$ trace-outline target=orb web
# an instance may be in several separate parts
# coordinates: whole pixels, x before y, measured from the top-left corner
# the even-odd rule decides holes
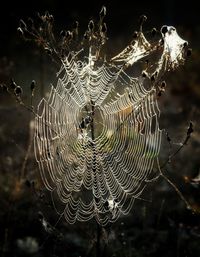
[[[105,36],[102,31],[91,32],[88,49],[83,47],[77,51],[70,51],[67,56],[63,57],[56,87],[52,86],[48,97],[42,99],[38,106],[37,115],[35,120],[36,126],[34,144],[36,159],[39,165],[41,176],[45,186],[51,192],[53,203],[58,214],[64,216],[67,222],[72,224],[77,221],[88,221],[94,217],[101,226],[115,221],[121,216],[129,213],[136,199],[140,199],[146,185],[157,177],[153,169],[155,161],[158,157],[160,149],[162,132],[159,128],[158,120],[160,113],[157,101],[157,85],[165,72],[176,67],[184,61],[184,41],[179,37],[174,28],[165,26],[166,30],[162,35],[165,44],[148,42],[143,33],[139,32],[137,38],[132,42],[120,53],[109,60],[100,52],[99,47],[95,42],[100,42],[101,47],[105,42]],[[157,52],[161,55],[153,68],[146,72],[147,77],[142,75],[136,76],[132,73],[127,71],[128,67],[132,67],[148,56]],[[153,84],[150,78],[156,72],[155,82]]]

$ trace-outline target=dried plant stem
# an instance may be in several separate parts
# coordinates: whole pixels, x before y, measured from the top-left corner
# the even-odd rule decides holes
[[[187,135],[180,147],[173,153],[170,155],[169,155],[168,159],[164,162],[160,168],[162,169],[163,168],[168,164],[166,163],[169,163],[172,159],[173,158],[180,152],[185,145],[187,145],[187,141],[188,142],[190,138],[190,134],[188,135]]]
[[[164,174],[163,173],[161,169],[163,168],[161,167],[160,167],[158,159],[157,160],[157,164],[160,174],[173,188],[179,196],[181,199],[185,204],[187,208],[187,209],[195,211],[189,203],[185,198],[183,195],[174,183]]]
[[[22,166],[20,173],[20,183],[22,183],[25,176],[25,171],[29,155],[31,150],[32,144],[32,133],[30,132],[28,144],[28,147],[23,161]]]

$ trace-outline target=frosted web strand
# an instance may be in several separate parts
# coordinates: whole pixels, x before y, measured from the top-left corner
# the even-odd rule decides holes
[[[155,102],[153,98],[154,90],[148,91],[144,90],[140,84],[134,84],[129,91],[119,96],[115,101],[100,107],[104,125],[102,133],[94,140],[80,140],[78,136],[78,124],[79,126],[78,114],[81,109],[74,96],[70,94],[65,93],[66,89],[64,83],[59,80],[56,90],[52,88],[48,101],[43,100],[44,108],[41,114],[37,119],[37,129],[36,140],[40,155],[37,159],[40,163],[42,178],[47,188],[52,191],[60,200],[64,208],[63,213],[68,222],[73,223],[76,219],[82,221],[87,220],[95,216],[100,223],[104,224],[109,221],[113,221],[122,214],[127,214],[133,204],[135,199],[141,195],[145,186],[144,182],[152,168],[154,157],[158,155],[158,149],[157,145],[160,144],[161,137],[156,134],[161,134],[161,132],[156,124],[156,132],[151,133],[151,120],[153,116],[157,115],[155,108]],[[87,204],[82,198],[82,190],[90,192],[93,196]],[[77,111],[77,115],[74,111],[75,107]],[[39,134],[43,135],[42,140]],[[73,112],[73,115],[68,115]]]
[[[67,222],[71,224],[77,221],[88,221],[94,217],[102,225],[115,221],[122,215],[128,215],[136,199],[140,199],[147,184],[158,177],[153,170],[154,164],[158,159],[160,149],[162,132],[159,128],[158,122],[160,113],[157,101],[156,86],[149,81],[149,87],[145,86],[143,76],[134,77],[126,72],[126,68],[133,65],[157,49],[146,40],[142,32],[139,32],[138,39],[109,61],[103,60],[98,60],[96,56],[91,54],[90,47],[87,58],[79,57],[83,50],[76,52],[72,52],[62,60],[61,68],[58,74],[58,80],[56,88],[52,86],[48,97],[41,100],[38,106],[37,116],[35,120],[36,126],[34,140],[35,157],[39,165],[41,176],[45,186],[51,193],[53,204],[58,214],[64,216]],[[171,67],[175,69],[183,60],[182,46],[184,43],[175,32],[170,32],[170,26],[164,36],[164,42],[163,51],[155,69],[160,74]]]

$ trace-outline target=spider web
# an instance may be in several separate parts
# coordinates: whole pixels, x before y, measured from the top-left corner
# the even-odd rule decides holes
[[[184,48],[185,41],[180,38],[176,32],[175,28],[165,26],[165,33],[161,33],[165,44],[148,42],[143,33],[139,32],[137,38],[120,53],[107,62],[105,56],[100,58],[99,49],[95,44],[94,35],[87,50],[84,46],[80,51],[72,51],[62,59],[61,69],[58,73],[58,80],[56,88],[52,86],[48,98],[43,98],[39,104],[35,121],[36,125],[34,144],[36,158],[39,165],[41,176],[45,186],[51,192],[53,203],[58,214],[64,216],[67,222],[71,224],[77,221],[87,221],[94,217],[101,226],[115,221],[121,216],[129,213],[136,199],[140,199],[147,184],[158,177],[153,168],[159,154],[160,149],[162,132],[159,128],[158,120],[160,113],[157,101],[157,86],[163,75],[167,71],[175,68],[184,61]],[[157,52],[161,53],[157,65],[146,72],[147,77],[142,75],[134,76],[132,71],[135,65],[143,59]],[[150,76],[156,72],[156,80],[152,84]],[[98,36],[105,39],[105,35],[100,34]],[[132,68],[131,72],[126,71],[128,67]]]

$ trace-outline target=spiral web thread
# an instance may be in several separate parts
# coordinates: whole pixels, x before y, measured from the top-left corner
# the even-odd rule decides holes
[[[140,199],[145,186],[157,177],[153,169],[155,160],[157,160],[160,149],[162,132],[159,128],[158,120],[159,116],[159,110],[157,102],[156,83],[151,83],[150,79],[140,76],[134,77],[126,72],[126,67],[132,67],[143,58],[160,50],[156,45],[148,42],[140,30],[136,40],[127,47],[119,54],[108,61],[104,58],[98,59],[99,51],[92,42],[89,47],[87,56],[84,48],[76,52],[70,52],[67,57],[63,58],[61,68],[58,74],[58,80],[56,88],[52,86],[48,97],[42,99],[38,106],[37,116],[35,120],[36,126],[34,141],[35,153],[45,187],[51,192],[53,202],[58,214],[64,216],[67,222],[72,224],[76,221],[87,221],[94,217],[101,226],[116,221],[121,214],[125,215],[129,213],[136,199]],[[162,52],[155,68],[147,75],[157,74],[158,82],[164,72],[175,68],[184,61],[184,47],[185,41],[178,36],[174,28],[165,26],[168,30],[162,34],[164,43],[161,47]],[[149,81],[148,86],[145,86],[145,81]]]

